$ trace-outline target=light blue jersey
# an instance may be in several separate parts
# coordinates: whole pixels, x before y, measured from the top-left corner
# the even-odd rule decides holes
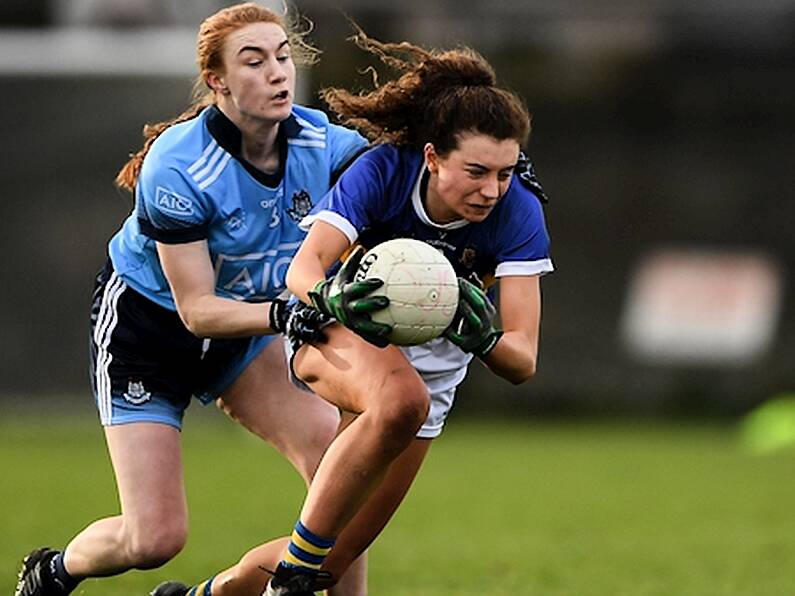
[[[177,310],[156,251],[155,241],[171,244],[207,240],[216,278],[216,295],[247,301],[267,301],[284,292],[286,269],[306,233],[297,226],[300,221],[325,194],[341,169],[368,144],[357,132],[330,123],[323,112],[295,105],[290,117],[280,124],[281,171],[269,176],[255,169],[240,156],[241,133],[216,106],[210,106],[194,119],[170,127],[154,142],[148,153],[138,180],[134,210],[110,242],[109,250],[114,270],[133,289],[165,308]]]

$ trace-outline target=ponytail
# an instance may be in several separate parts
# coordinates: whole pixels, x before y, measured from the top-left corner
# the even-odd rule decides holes
[[[214,103],[214,97],[212,93],[207,93],[194,102],[190,107],[177,117],[170,120],[154,123],[149,123],[143,126],[144,145],[137,153],[131,154],[130,158],[117,174],[115,182],[118,187],[133,192],[140,174],[144,159],[155,140],[166,130],[172,126],[192,119],[198,116],[203,109]]]

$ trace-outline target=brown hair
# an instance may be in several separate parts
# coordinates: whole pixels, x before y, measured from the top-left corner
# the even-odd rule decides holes
[[[115,181],[119,187],[133,191],[145,157],[156,138],[171,126],[195,118],[204,108],[215,103],[215,93],[208,89],[207,78],[211,72],[219,72],[223,69],[222,52],[224,43],[229,34],[247,25],[261,22],[277,24],[286,31],[290,43],[293,60],[296,64],[307,66],[317,62],[321,51],[307,43],[305,38],[312,28],[311,20],[302,19],[308,25],[302,30],[298,30],[297,22],[301,19],[296,15],[285,12],[283,16],[253,2],[247,2],[222,9],[210,16],[201,23],[197,38],[197,62],[199,73],[194,85],[192,103],[183,113],[172,119],[155,123],[148,123],[143,127],[144,145],[137,153],[131,155],[129,160],[118,173]]]
[[[374,90],[357,94],[341,88],[325,88],[320,95],[344,123],[356,127],[373,142],[420,147],[430,141],[439,155],[445,155],[458,146],[458,134],[469,131],[491,136],[498,140],[515,139],[521,146],[530,132],[530,116],[522,100],[514,93],[497,87],[495,71],[484,57],[469,47],[445,51],[427,50],[404,41],[400,43],[384,43],[371,38],[359,29],[351,39],[361,48],[377,56],[383,63],[401,73],[398,78],[379,86],[377,72],[373,71]]]

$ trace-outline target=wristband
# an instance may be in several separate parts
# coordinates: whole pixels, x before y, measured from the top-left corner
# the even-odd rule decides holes
[[[284,333],[286,326],[287,302],[280,299],[275,299],[270,303],[269,316],[269,326],[274,332],[279,334]]]
[[[482,359],[486,357],[496,346],[503,334],[504,331],[498,330],[488,336],[487,340],[473,351],[473,354]]]

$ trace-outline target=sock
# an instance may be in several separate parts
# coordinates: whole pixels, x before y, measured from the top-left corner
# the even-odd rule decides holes
[[[324,538],[316,535],[306,528],[299,519],[293,531],[288,549],[280,565],[284,567],[300,567],[314,572],[318,571],[335,542],[335,539]]]
[[[213,576],[198,585],[193,587],[187,592],[186,596],[211,596],[211,587],[215,576]]]
[[[60,589],[63,594],[68,594],[72,592],[78,584],[80,580],[73,577],[69,574],[65,568],[62,552],[59,552],[51,558],[47,567],[49,577],[56,586]]]

